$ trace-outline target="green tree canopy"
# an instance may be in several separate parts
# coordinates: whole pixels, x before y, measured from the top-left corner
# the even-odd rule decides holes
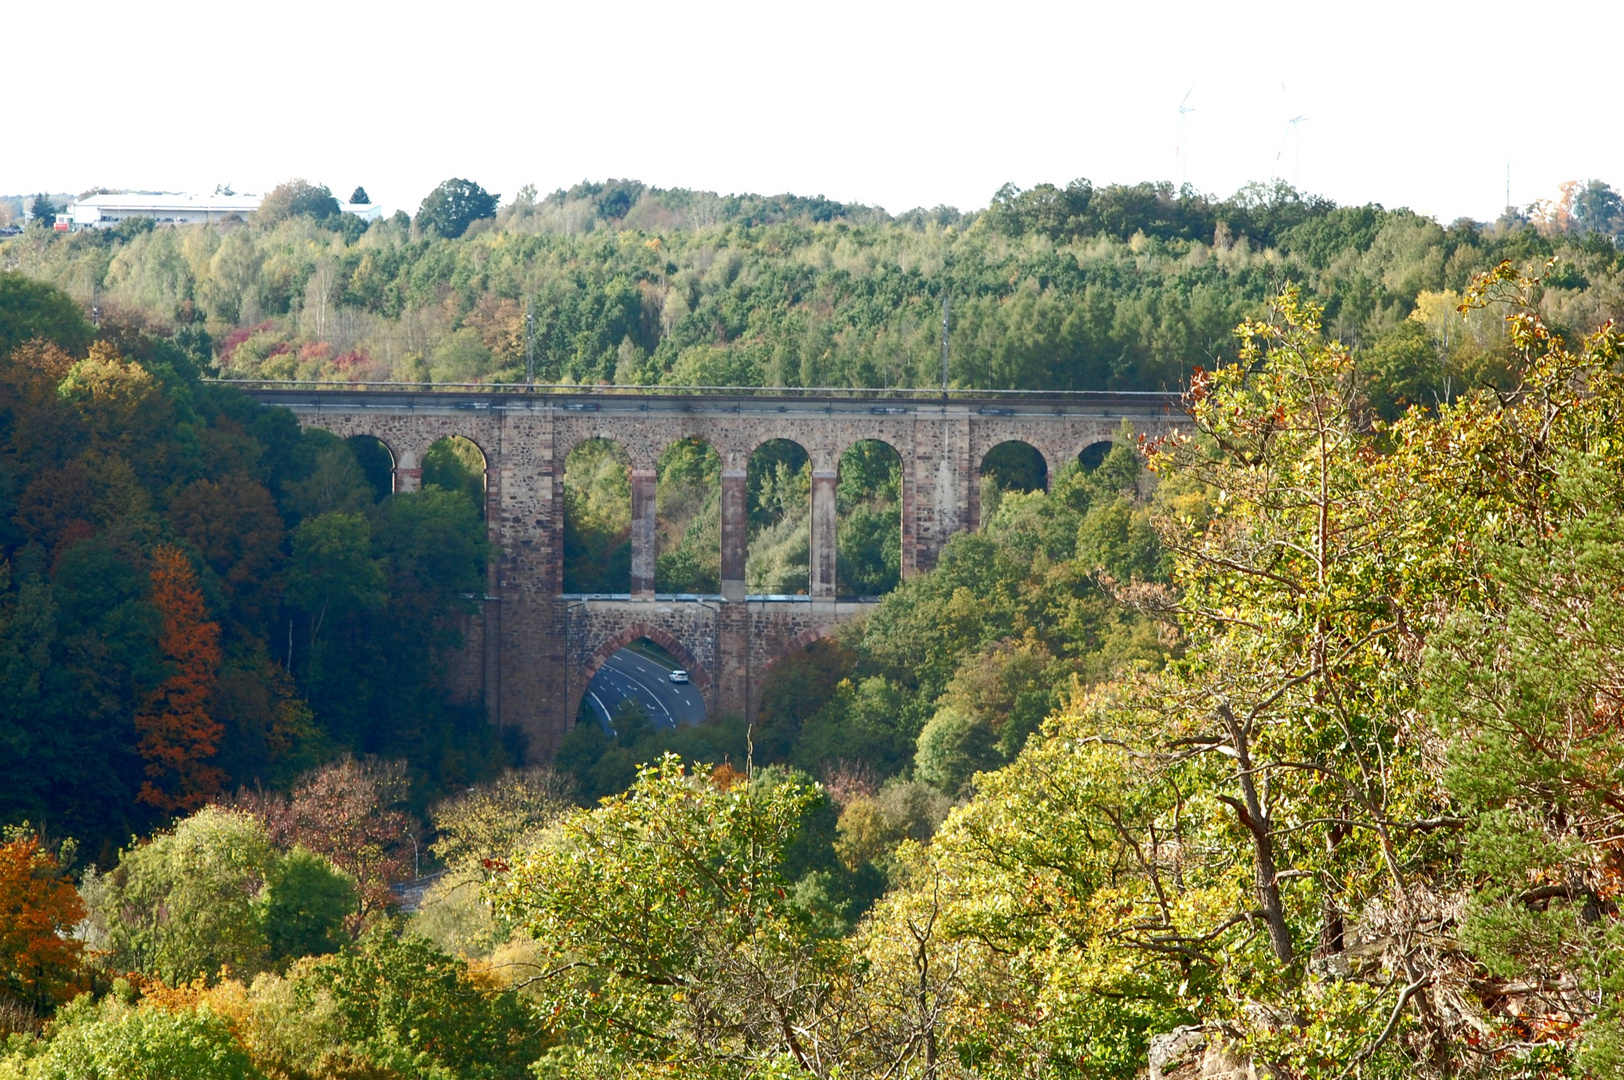
[[[356,946],[310,965],[295,988],[307,1002],[323,997],[334,1005],[332,1038],[354,1049],[382,1075],[437,1080],[441,1077],[464,1077],[468,1080],[525,1080],[546,1039],[514,990],[492,990],[471,978],[466,963],[440,952],[420,938],[400,938],[384,927],[367,934]]]
[[[93,331],[78,305],[60,290],[15,271],[2,271],[0,275],[0,357],[4,357],[19,345],[36,338],[49,342],[69,353],[80,352],[91,342]]]
[[[173,985],[218,975],[223,967],[246,975],[263,969],[267,961],[267,943],[255,901],[279,860],[262,826],[247,814],[209,807],[179,822],[175,828],[123,852],[117,870],[103,877],[91,904],[104,924],[113,953],[122,969],[150,973]]]
[[[333,511],[305,520],[294,533],[289,587],[291,600],[312,616],[311,644],[316,642],[328,613],[339,616],[353,611],[378,609],[386,602],[384,568],[373,555],[370,523],[362,514]]]
[[[170,1080],[181,1076],[193,1080],[263,1080],[264,1074],[257,1068],[225,1017],[206,1007],[171,1009],[144,1005],[133,1007],[115,995],[96,1002],[92,995],[85,995],[63,1010],[56,1019],[52,1038],[37,1057],[21,1062],[22,1070],[8,1074],[32,1080]],[[0,1060],[0,1071],[11,1062]]]
[[[487,192],[479,185],[467,179],[452,178],[443,182],[421,202],[415,221],[418,228],[426,231],[432,229],[437,235],[449,239],[460,237],[474,221],[495,216],[499,197]]]
[[[576,811],[557,826],[557,839],[526,858],[493,892],[499,911],[526,929],[548,954],[542,965],[557,972],[538,986],[558,1024],[580,1041],[569,1052],[589,1048],[627,1064],[683,1061],[704,1070],[742,1053],[769,1057],[804,1053],[793,1030],[818,1021],[817,981],[791,975],[798,967],[826,962],[786,898],[782,861],[817,793],[805,784],[712,783],[687,773],[673,757],[641,772],[633,788],[595,810]]]
[[[263,224],[273,224],[299,215],[323,222],[340,214],[339,204],[327,186],[296,178],[280,184],[267,194],[261,204],[258,215]]]
[[[346,920],[357,907],[356,883],[321,856],[297,846],[269,870],[259,912],[273,963],[282,963],[305,956],[318,956],[334,952],[349,939],[345,932]]]
[[[450,621],[481,588],[486,547],[478,500],[459,489],[393,495],[388,454],[379,443],[301,431],[291,415],[199,379],[210,353],[210,339],[188,310],[170,328],[109,308],[94,328],[67,293],[19,272],[0,275],[0,647],[0,823],[44,819],[108,858],[129,836],[163,826],[159,812],[134,800],[145,778],[135,717],[174,676],[163,647],[165,614],[155,591],[153,559],[166,548],[184,550],[196,572],[203,607],[191,622],[219,628],[219,659],[200,707],[220,729],[199,761],[226,774],[221,786],[289,785],[301,773],[347,750],[408,758],[429,800],[500,763],[501,747],[481,717],[450,702],[443,658],[458,647]],[[479,492],[478,470],[448,483]],[[133,242],[165,242],[179,232],[166,228]],[[121,239],[75,234],[70,240],[120,245]],[[252,226],[229,233],[225,254]]]
[[[1533,282],[1505,265],[1475,286],[1468,307],[1497,296],[1511,304],[1508,333],[1525,354],[1523,396],[1475,395],[1373,432],[1364,418],[1348,351],[1320,335],[1317,309],[1288,291],[1271,320],[1243,324],[1241,362],[1202,376],[1192,391],[1193,434],[1164,442],[1152,458],[1163,481],[1195,481],[1215,498],[1206,507],[1175,497],[1156,518],[1177,590],[1127,585],[1118,596],[1177,625],[1182,654],[1162,671],[1133,673],[1070,699],[1007,768],[989,771],[874,915],[874,932],[900,936],[927,909],[948,927],[933,970],[952,960],[969,976],[940,1033],[987,1076],[1135,1074],[1156,1034],[1198,1027],[1207,1046],[1300,1078],[1473,1075],[1483,1035],[1496,1038],[1497,1068],[1596,1078],[1617,1072],[1621,1039],[1615,990],[1624,977],[1616,906],[1614,796],[1621,758],[1613,683],[1619,538],[1611,524],[1624,489],[1618,434],[1620,338],[1610,326],[1571,348],[1532,312]],[[854,815],[849,842],[855,851],[866,830]]]

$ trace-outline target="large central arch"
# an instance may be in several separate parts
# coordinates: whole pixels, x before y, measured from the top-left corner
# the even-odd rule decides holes
[[[713,681],[712,675],[701,660],[683,641],[663,627],[647,622],[638,621],[631,623],[603,640],[593,651],[572,680],[569,702],[570,711],[568,715],[573,718],[578,712],[583,698],[593,678],[606,661],[621,649],[642,638],[647,638],[676,657],[689,673],[691,681],[709,703],[713,696],[710,691]]]

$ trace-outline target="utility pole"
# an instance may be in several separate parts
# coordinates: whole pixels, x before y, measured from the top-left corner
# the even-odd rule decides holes
[[[525,324],[526,374],[526,386],[534,385],[535,362],[534,353],[534,319],[532,309],[532,295],[527,292],[525,300],[524,320]]]
[[[942,304],[942,320],[941,343],[942,356],[941,371],[941,391],[944,402],[948,395],[949,367],[949,347],[950,313],[949,295],[944,289]]]

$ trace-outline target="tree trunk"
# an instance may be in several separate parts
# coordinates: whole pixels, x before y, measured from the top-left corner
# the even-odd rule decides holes
[[[1233,807],[1253,837],[1255,883],[1272,950],[1282,965],[1292,965],[1295,959],[1294,946],[1284,914],[1277,882],[1277,869],[1269,822],[1262,809],[1255,781],[1247,733],[1226,703],[1217,710],[1228,728],[1237,759],[1242,800],[1220,796],[1222,800]]]

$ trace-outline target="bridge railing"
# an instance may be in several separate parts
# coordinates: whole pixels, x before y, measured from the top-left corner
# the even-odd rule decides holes
[[[555,598],[573,604],[595,602],[631,602],[635,597],[629,593],[557,593]],[[727,602],[722,594],[670,593],[661,592],[653,594],[654,601],[661,603],[698,603],[713,604]],[[766,603],[811,603],[815,598],[806,594],[752,594],[745,595],[744,601],[751,604]],[[883,597],[879,595],[836,594],[832,599],[841,604],[878,604]]]
[[[849,398],[859,400],[933,401],[995,398],[1091,401],[1132,401],[1151,406],[1177,403],[1183,395],[1177,391],[1067,390],[1023,390],[967,388],[895,388],[626,385],[555,383],[447,382],[365,382],[341,380],[297,380],[218,378],[204,381],[246,390],[278,391],[300,390],[511,395],[522,396],[613,396],[638,397],[703,396],[723,398]]]

